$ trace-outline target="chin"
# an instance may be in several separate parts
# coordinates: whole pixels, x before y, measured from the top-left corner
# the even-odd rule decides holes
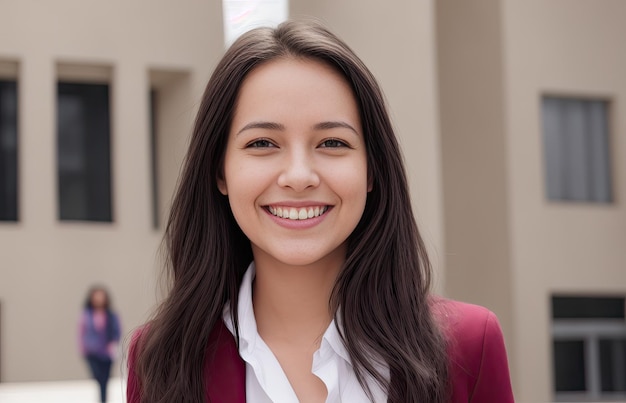
[[[323,265],[328,268],[332,268],[338,266],[342,266],[345,260],[346,254],[345,244],[342,244],[337,247],[321,247],[322,245],[311,246],[310,242],[306,243],[297,243],[284,242],[282,244],[283,248],[276,248],[275,245],[267,249],[256,247],[253,243],[253,252],[255,260],[264,261],[271,265],[272,261],[279,265],[304,267],[308,266]]]
[[[291,253],[288,255],[279,256],[277,260],[286,265],[303,267],[308,266],[312,266],[322,264],[328,266],[329,268],[336,265],[342,265],[345,260],[345,253],[341,255],[335,253],[325,254],[311,253],[311,251],[307,251],[299,254]]]
[[[282,263],[286,265],[293,266],[309,266],[319,262],[322,260],[318,257],[302,256],[291,256],[289,257],[279,258],[278,260]]]

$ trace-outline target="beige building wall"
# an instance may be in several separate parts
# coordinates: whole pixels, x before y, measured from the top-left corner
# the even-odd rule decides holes
[[[626,252],[623,247],[626,238],[625,179],[626,144],[623,134],[626,112],[622,100],[626,94],[626,51],[621,43],[626,34],[621,17],[626,14],[626,4],[620,1],[590,2],[584,0],[563,2],[486,0],[479,2],[460,2],[441,0],[436,9],[439,90],[443,172],[446,270],[446,291],[449,296],[488,306],[498,314],[505,332],[517,401],[525,402],[546,402],[554,400],[551,323],[551,296],[555,294],[584,295],[626,295]],[[614,200],[612,204],[572,203],[548,201],[545,190],[541,98],[545,94],[611,100],[610,146]]]
[[[145,320],[156,299],[157,248],[161,238],[161,230],[152,227],[151,174],[148,92],[151,86],[159,89],[159,183],[161,214],[166,210],[198,102],[212,68],[223,51],[221,3],[216,1],[153,2],[148,0],[95,2],[68,0],[36,3],[18,0],[5,0],[0,6],[0,68],[0,73],[18,79],[19,223],[0,223],[0,298],[2,323],[0,339],[1,381],[20,381],[79,378],[89,374],[77,350],[77,322],[88,287],[95,282],[109,287],[125,333]],[[110,83],[111,137],[112,223],[60,222],[57,210],[56,125],[56,83],[59,78],[88,81],[104,81]]]
[[[626,4],[620,0],[517,1],[497,0],[458,2],[448,0],[403,2],[291,0],[291,17],[316,16],[342,37],[359,54],[381,83],[404,151],[415,211],[437,272],[436,290],[451,297],[484,305],[498,313],[505,334],[518,402],[545,402],[553,400],[550,296],[554,293],[626,293],[626,238],[625,179],[626,142],[622,133],[626,124],[626,51],[623,45]],[[146,319],[157,298],[158,248],[163,230],[152,227],[148,89],[157,88],[158,171],[160,218],[165,216],[200,96],[212,69],[223,52],[221,1],[157,3],[147,0],[89,3],[66,0],[33,5],[19,0],[5,0],[0,7],[0,76],[19,78],[19,223],[0,223],[0,304],[2,324],[0,338],[1,381],[84,378],[88,373],[77,352],[77,321],[88,286],[97,281],[111,288],[126,333]],[[111,83],[113,224],[59,222],[57,217],[56,124],[56,82],[59,77]],[[611,205],[548,202],[545,195],[540,105],[542,93],[611,99],[611,148],[614,201]]]
[[[580,294],[626,294],[626,208],[624,204],[626,197],[626,144],[624,133],[626,126],[626,49],[623,44],[626,33],[623,18],[626,13],[626,3],[618,0],[597,2],[581,0],[548,2],[535,1],[502,1],[504,49],[505,103],[508,185],[510,205],[511,255],[516,343],[512,347],[516,358],[517,386],[520,401],[545,401],[552,398],[552,351],[550,335],[551,312],[550,297],[554,292]],[[541,95],[550,94],[605,98],[611,100],[610,145],[614,202],[610,204],[562,203],[547,201],[544,191],[544,171],[540,108]]]
[[[510,238],[510,216],[508,188],[504,105],[505,85],[503,70],[503,43],[500,1],[459,2],[452,0],[442,0],[436,2],[436,13],[440,119],[442,150],[443,205],[445,227],[446,278],[445,291],[448,296],[488,307],[497,314],[503,329],[511,363],[515,363],[513,346],[516,340],[514,330]],[[516,368],[512,366],[512,378],[516,378]]]

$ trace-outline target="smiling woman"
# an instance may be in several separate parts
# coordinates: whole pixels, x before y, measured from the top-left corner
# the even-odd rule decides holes
[[[367,160],[357,104],[349,85],[343,77],[331,67],[322,62],[285,57],[265,63],[248,74],[240,87],[225,154],[223,177],[218,178],[218,187],[223,194],[229,196],[230,207],[239,226],[250,240],[256,267],[256,281],[265,281],[262,277],[268,276],[268,283],[275,284],[271,277],[280,274],[285,265],[307,266],[316,273],[328,272],[328,278],[336,278],[345,258],[345,244],[362,216],[367,194]],[[320,300],[322,309],[326,310],[327,301]],[[279,209],[283,212],[280,217],[272,212]],[[257,310],[265,304],[255,304]],[[319,323],[324,329],[329,324]],[[323,214],[315,215],[315,209]],[[307,361],[310,368],[311,356]],[[307,217],[310,209],[312,217]]]
[[[128,403],[205,401],[218,402],[513,402],[502,335],[496,317],[484,308],[443,299],[430,294],[431,268],[412,211],[401,154],[377,83],[366,67],[343,42],[319,24],[288,21],[275,28],[254,29],[237,40],[224,56],[207,85],[165,236],[173,282],[171,291],[149,324],[135,334],[129,357]]]

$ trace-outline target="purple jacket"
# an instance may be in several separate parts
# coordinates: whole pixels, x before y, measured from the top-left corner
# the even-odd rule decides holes
[[[436,303],[435,313],[448,338],[449,348],[451,394],[451,403],[471,402],[476,403],[513,403],[514,399],[511,386],[506,352],[502,333],[496,316],[484,307],[448,300],[442,300]],[[216,403],[246,403],[245,363],[239,356],[234,337],[220,320],[210,335],[210,348],[207,348],[204,371],[206,379],[206,390],[207,402]],[[134,372],[134,346],[141,333],[137,332],[134,337],[130,352],[127,397],[128,403],[139,403],[141,390],[139,382]]]
[[[101,329],[97,327],[94,320],[94,312],[90,309],[85,309],[82,314],[79,326],[79,339],[81,353],[85,356],[90,355],[105,358],[113,359],[111,348],[112,343],[117,343],[120,338],[120,326],[118,316],[109,310],[106,313],[104,325]]]

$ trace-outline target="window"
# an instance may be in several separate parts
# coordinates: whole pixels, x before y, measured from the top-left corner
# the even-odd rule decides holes
[[[227,47],[240,35],[253,28],[260,26],[275,26],[288,18],[288,0],[223,0],[223,10],[224,32],[225,43]]]
[[[543,132],[547,199],[557,201],[575,201],[609,203],[612,199],[610,167],[608,110],[610,105],[608,101],[544,96],[542,102]]]
[[[111,200],[109,86],[105,84],[95,84],[58,82],[57,137],[59,219],[63,220],[74,220],[108,222],[112,221]]]
[[[554,296],[552,299],[553,333],[554,390],[557,401],[571,401],[586,402],[626,398],[626,332],[625,297]]]
[[[16,80],[0,80],[0,221],[18,221],[17,184],[17,85]]]

